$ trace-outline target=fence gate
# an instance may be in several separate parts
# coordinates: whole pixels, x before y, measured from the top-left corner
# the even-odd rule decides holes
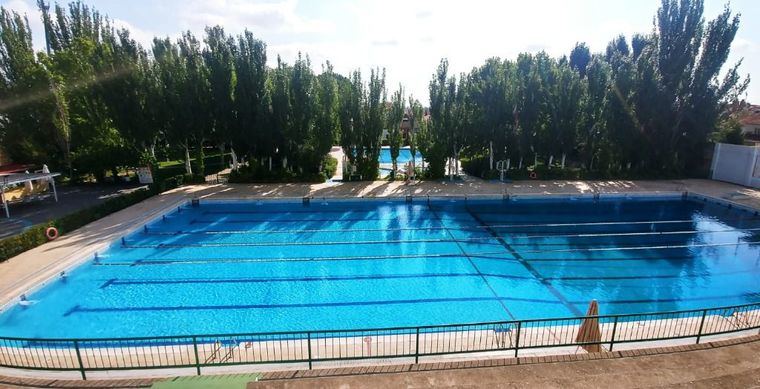
[[[715,180],[724,181],[751,187],[760,188],[760,148],[753,146],[747,146],[719,143],[715,145],[711,168],[711,178]]]

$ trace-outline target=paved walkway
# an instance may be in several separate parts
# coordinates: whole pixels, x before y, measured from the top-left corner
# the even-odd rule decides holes
[[[43,200],[10,204],[10,218],[5,218],[4,212],[0,211],[0,239],[15,235],[36,224],[45,222],[103,202],[112,197],[130,192],[141,186],[137,185],[125,185],[58,185],[57,190],[59,202],[55,202],[51,193]]]
[[[760,387],[760,336],[755,336],[753,342],[737,344],[737,340],[690,346],[596,354],[599,359],[589,360],[561,361],[566,357],[572,356],[510,359],[462,362],[457,364],[400,365],[375,368],[372,373],[346,374],[337,369],[325,371],[304,371],[279,379],[271,374],[265,373],[261,381],[248,384],[248,389],[353,388],[550,388],[635,388],[656,387],[687,388],[733,388]],[[289,378],[307,376],[311,373],[315,378]],[[593,358],[595,354],[583,354]]]

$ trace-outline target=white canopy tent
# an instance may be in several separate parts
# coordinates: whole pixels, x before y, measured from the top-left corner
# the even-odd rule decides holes
[[[30,184],[34,181],[44,181],[48,182],[52,190],[55,201],[58,201],[54,177],[60,176],[60,173],[13,173],[9,174],[0,174],[0,198],[2,199],[2,203],[7,218],[10,218],[9,207],[6,195],[6,190],[12,186],[19,184]]]

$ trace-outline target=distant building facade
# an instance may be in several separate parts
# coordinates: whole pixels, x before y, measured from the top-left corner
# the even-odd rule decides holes
[[[736,113],[736,117],[741,125],[743,136],[744,134],[746,140],[755,143],[760,143],[760,105],[752,105],[748,104]]]

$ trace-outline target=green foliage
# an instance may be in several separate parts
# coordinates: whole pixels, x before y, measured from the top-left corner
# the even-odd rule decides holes
[[[249,166],[242,167],[236,171],[231,173],[229,179],[229,183],[280,183],[303,182],[323,183],[326,179],[326,176],[324,172],[316,173],[307,173],[299,174],[288,169],[280,168],[269,170],[265,167],[254,165],[253,167]]]
[[[322,170],[322,172],[326,178],[333,177],[337,172],[338,160],[330,155],[327,155],[324,160]]]
[[[718,143],[724,143],[740,145],[744,145],[744,136],[742,131],[741,124],[737,119],[731,117],[719,123],[718,131],[712,133],[711,136],[712,141]]]
[[[615,37],[602,53],[591,53],[586,43],[578,42],[567,57],[553,58],[544,52],[522,53],[513,59],[490,58],[467,74],[450,75],[447,60],[442,60],[429,84],[430,104],[428,112],[411,96],[407,110],[402,86],[387,102],[384,69],[372,69],[367,80],[357,69],[347,77],[336,74],[328,61],[316,75],[308,56],[299,54],[292,66],[278,58],[276,67],[267,69],[266,45],[247,31],[232,37],[221,26],[207,27],[201,40],[186,31],[178,40],[154,38],[149,54],[123,29],[116,29],[111,20],[80,2],[52,7],[43,0],[38,0],[46,46],[45,53],[34,53],[28,20],[16,13],[0,9],[0,140],[14,162],[47,164],[53,169],[64,170],[72,180],[93,176],[100,181],[110,172],[156,160],[156,153],[186,160],[184,174],[202,176],[212,168],[204,154],[209,145],[224,152],[230,148],[249,164],[250,179],[288,180],[297,177],[315,178],[325,171],[324,157],[335,142],[342,144],[349,163],[364,180],[377,178],[381,131],[388,130],[393,161],[404,142],[398,123],[406,117],[412,130],[406,140],[414,153],[419,148],[431,167],[430,177],[458,174],[458,161],[487,158],[486,175],[491,175],[497,161],[510,159],[514,168],[575,166],[591,175],[626,175],[646,171],[663,175],[686,174],[704,169],[703,152],[711,138],[740,142],[737,130],[723,129],[713,136],[728,104],[737,99],[747,87],[748,79],[739,76],[738,65],[723,69],[740,20],[728,7],[713,20],[704,20],[702,0],[662,0],[651,33]]]
[[[397,163],[397,159],[399,155],[403,140],[401,132],[401,125],[406,109],[406,101],[404,95],[404,90],[403,86],[399,85],[399,89],[393,93],[391,100],[391,106],[387,113],[387,122],[386,127],[388,131],[388,137],[389,149],[392,160],[392,165],[391,178],[395,178],[395,175],[398,168]]]
[[[458,85],[447,74],[448,64],[444,59],[430,83],[431,131],[427,139],[420,139],[427,149],[426,158],[441,159],[440,150],[432,150],[432,146],[445,149],[448,160],[457,161],[457,145],[465,143],[464,155],[471,169],[475,160],[487,156],[488,164],[474,169],[482,176],[491,176],[496,161],[510,159],[515,169],[546,165],[547,172],[568,163],[586,170],[588,175],[621,177],[646,172],[668,176],[675,174],[688,175],[705,169],[703,157],[706,145],[727,105],[746,89],[747,81],[739,78],[736,66],[730,68],[722,80],[717,79],[738,26],[738,18],[727,9],[710,22],[703,21],[703,4],[701,0],[664,0],[655,19],[655,29],[650,35],[635,35],[630,42],[622,35],[613,39],[602,54],[591,54],[585,43],[578,43],[567,58],[552,58],[542,51],[536,54],[522,53],[514,61],[492,58],[466,75],[460,75]],[[724,130],[723,136],[739,142],[737,131]]]

